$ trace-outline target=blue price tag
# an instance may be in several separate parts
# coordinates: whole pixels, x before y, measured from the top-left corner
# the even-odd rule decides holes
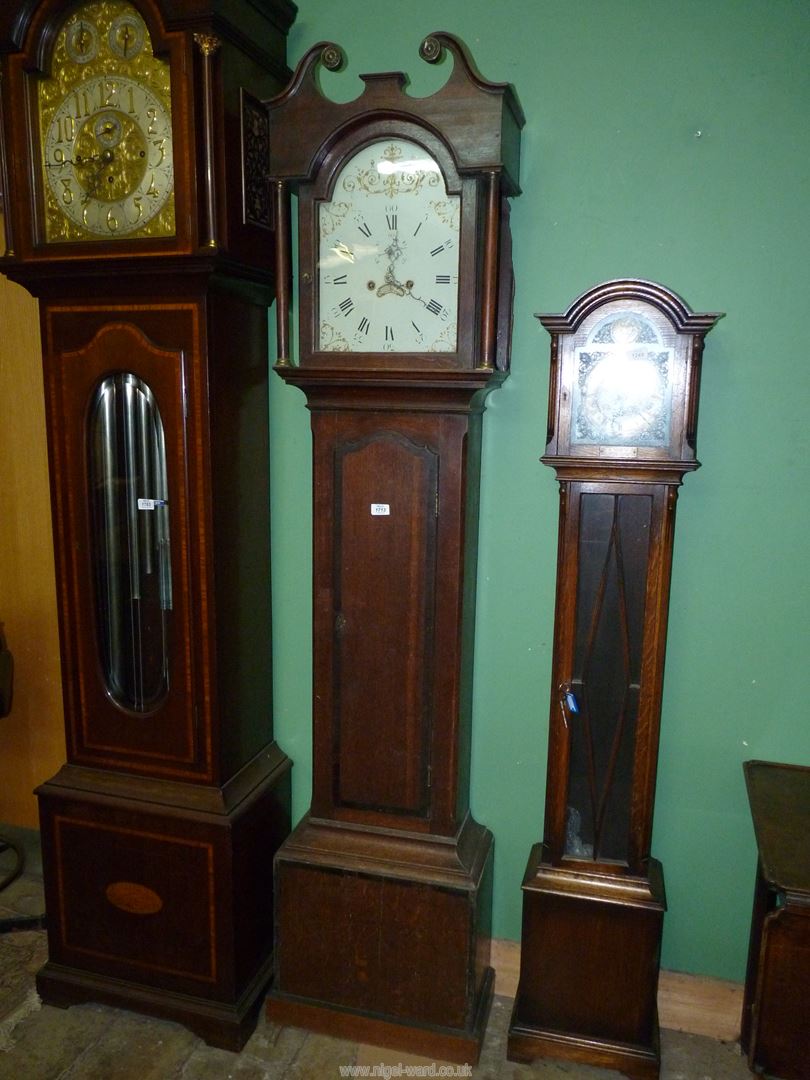
[[[568,710],[572,715],[577,715],[579,712],[579,706],[575,694],[570,690],[565,690],[565,699]]]

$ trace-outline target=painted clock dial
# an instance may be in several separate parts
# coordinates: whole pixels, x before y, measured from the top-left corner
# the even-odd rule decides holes
[[[345,164],[336,177],[331,200],[318,204],[318,251],[319,349],[323,351],[448,353],[456,351],[459,274],[460,197],[448,193],[440,166],[421,146],[405,139],[389,138],[366,145]]]
[[[174,176],[169,65],[154,57],[147,27],[135,7],[121,0],[93,0],[80,6],[64,23],[56,39],[51,77],[41,81],[38,92],[42,158],[45,232],[47,241],[94,240],[144,236],[170,236],[174,234]]]

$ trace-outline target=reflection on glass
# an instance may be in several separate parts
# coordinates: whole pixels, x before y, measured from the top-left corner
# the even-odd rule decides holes
[[[598,324],[583,348],[577,349],[577,377],[573,401],[575,421],[572,442],[583,444],[646,446],[659,447],[667,445],[672,407],[670,368],[672,350],[663,346],[660,333],[650,318],[635,312],[622,312],[610,316]]]
[[[630,819],[632,807],[634,755],[641,676],[643,633],[652,506],[649,495],[617,495],[605,493],[585,493],[580,501],[580,575],[577,585],[576,628],[574,662],[570,688],[578,704],[578,718],[571,727],[565,855],[575,859],[626,862],[629,856]]]
[[[126,709],[144,713],[157,707],[168,693],[168,614],[172,606],[168,495],[164,430],[158,406],[149,387],[134,374],[118,372],[103,379],[94,393],[89,416],[89,477],[92,506],[98,644],[106,688],[115,703]]]

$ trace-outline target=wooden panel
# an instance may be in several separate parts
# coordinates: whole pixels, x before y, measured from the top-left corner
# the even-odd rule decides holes
[[[214,898],[214,853],[212,841],[158,833],[155,829],[104,825],[91,818],[74,818],[57,814],[54,819],[54,843],[59,901],[59,947],[51,950],[52,958],[79,966],[121,965],[140,981],[163,983],[164,976],[185,978],[212,985],[217,979]],[[189,904],[189,894],[203,901]],[[148,910],[144,910],[146,898],[152,901]]]
[[[748,1054],[750,1068],[790,1080],[804,1080],[810,1058],[810,863],[807,852],[807,826],[810,819],[810,768],[751,760],[744,767],[758,850],[758,862],[749,947],[741,1043]]]
[[[339,446],[336,451],[335,575],[336,637],[336,804],[424,814],[427,806],[432,673],[438,462],[435,452],[397,435],[385,432]]]
[[[750,761],[744,765],[747,788],[763,873],[768,882],[783,890],[794,890],[805,895],[810,894],[810,846],[805,842],[810,830],[810,767],[760,761]]]
[[[3,781],[0,785],[0,820],[17,825],[37,828],[38,816],[33,789],[60,766],[64,759],[64,732],[53,551],[38,310],[36,301],[23,289],[0,275],[0,310],[3,322],[0,337],[0,399],[5,405],[0,426],[0,485],[3,507],[0,516],[0,619],[15,661],[15,681],[12,713],[0,722],[0,759],[3,763]]]
[[[810,1059],[810,915],[806,909],[799,914],[782,910],[769,917],[766,921],[754,1012],[754,1034],[750,1048],[749,1064],[757,1070],[789,1080],[805,1080]]]
[[[401,1020],[457,1028],[471,1025],[474,984],[471,950],[474,914],[470,895],[415,882],[369,876],[330,869],[299,867],[281,864],[277,868],[278,922],[285,928],[277,943],[277,981],[285,993]]]
[[[656,991],[663,910],[611,903],[590,898],[566,897],[524,891],[523,951],[531,975],[522,979],[516,1011],[522,1025],[561,1032],[575,1032],[577,1038],[647,1045],[653,1044],[656,1027]]]
[[[273,929],[273,858],[289,827],[289,761],[277,750],[236,778],[236,790],[223,792],[224,801],[235,805],[228,813],[197,784],[146,781],[106,771],[67,767],[39,788],[50,960],[36,982],[43,1001],[63,1006],[84,1001],[101,1001],[183,1022],[216,1045],[238,1051],[251,1033],[271,973]]]

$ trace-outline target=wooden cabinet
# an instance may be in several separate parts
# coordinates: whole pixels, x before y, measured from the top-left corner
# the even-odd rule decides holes
[[[286,78],[284,39],[296,9],[282,0],[216,5],[185,2],[41,0],[11,5],[0,17],[3,58],[1,182],[7,196],[8,249],[0,268],[40,300],[67,747],[66,766],[39,788],[49,929],[49,960],[36,979],[42,1000],[58,1004],[97,999],[179,1020],[215,1044],[238,1050],[253,1029],[272,967],[272,856],[289,830],[289,763],[272,733],[267,310],[274,296],[263,118],[251,95],[273,93]]]
[[[314,76],[319,63],[338,67],[342,55],[335,45],[317,47],[304,57],[287,91],[268,103],[278,222],[276,255],[280,283],[291,261],[287,243],[288,189],[298,192],[300,365],[290,364],[287,297],[279,292],[279,375],[304,392],[313,420],[313,792],[311,809],[276,855],[276,970],[267,1009],[273,1020],[459,1061],[476,1061],[492,997],[493,974],[489,965],[492,835],[469,815],[469,764],[480,447],[484,398],[505,378],[511,313],[511,269],[506,196],[517,192],[518,139],[522,115],[511,87],[482,80],[460,42],[442,33],[423,42],[422,56],[436,61],[446,48],[453,53],[453,74],[447,85],[428,99],[403,94],[404,76],[394,73],[364,76],[366,91],[345,105],[323,99]]]
[[[804,1080],[810,1060],[810,848],[807,840],[810,830],[810,768],[749,760],[744,767],[757,844],[758,858],[743,1012],[741,1042],[752,1070],[786,1080]]]
[[[553,336],[546,463],[554,467],[560,484],[560,520],[544,841],[532,849],[523,883],[523,923],[520,980],[509,1032],[508,1057],[522,1062],[548,1056],[619,1069],[638,1080],[657,1078],[660,1065],[656,997],[665,900],[663,871],[650,852],[676,499],[684,474],[696,468],[696,421],[703,339],[719,316],[692,313],[675,294],[654,283],[619,279],[582,294],[562,316],[538,316]]]
[[[454,380],[409,375],[407,388],[375,376],[378,387],[290,367],[283,374],[289,382],[305,386],[312,417],[314,456],[314,596],[313,793],[311,810],[276,855],[277,964],[269,1005],[271,1019],[461,1061],[477,1057],[492,994],[489,942],[493,836],[469,815],[469,738],[478,482],[482,399],[498,374],[466,373]]]

